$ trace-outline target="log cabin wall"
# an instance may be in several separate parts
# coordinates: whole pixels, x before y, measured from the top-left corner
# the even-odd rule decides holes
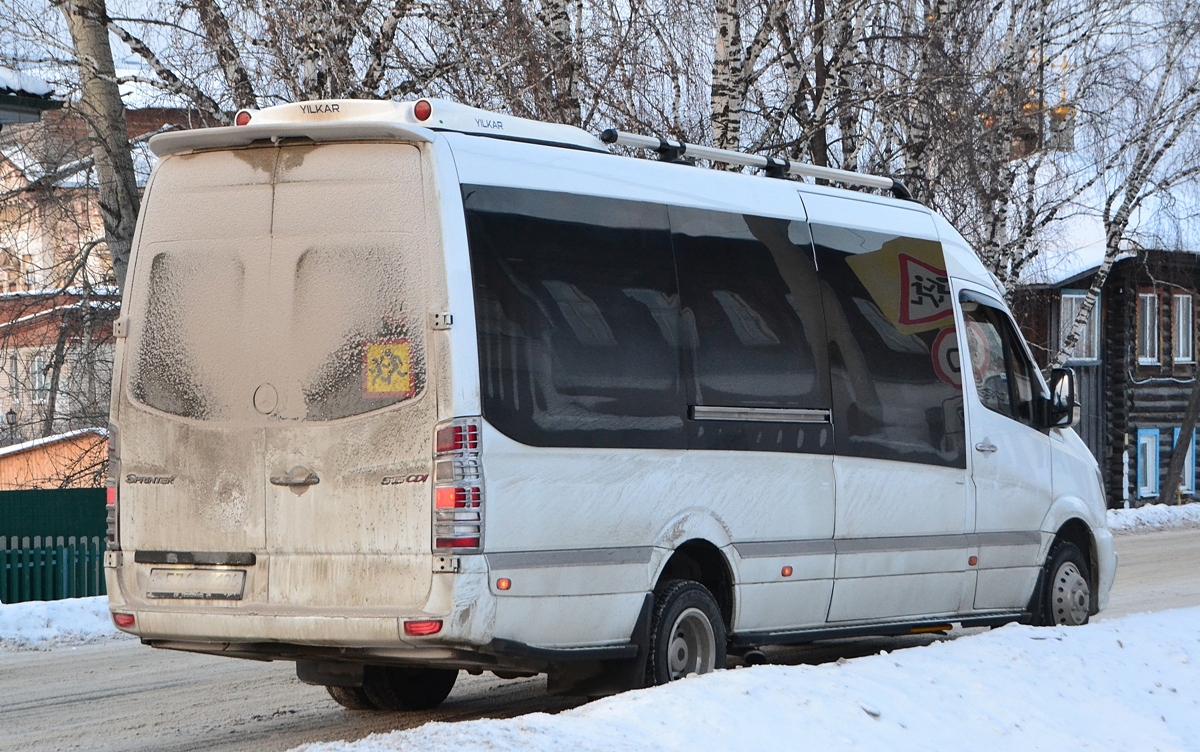
[[[1082,417],[1076,429],[1099,462],[1110,508],[1154,503],[1174,442],[1174,432],[1181,423],[1196,377],[1198,303],[1200,299],[1200,257],[1193,253],[1145,250],[1116,262],[1102,290],[1097,312],[1101,334],[1095,358],[1070,360],[1067,365],[1075,369],[1079,379]],[[1057,283],[1019,287],[1011,296],[1013,311],[1039,365],[1045,368],[1058,350],[1064,291],[1086,291],[1096,270],[1092,269]],[[1142,322],[1139,316],[1139,295],[1153,295],[1156,353],[1139,363]],[[1196,499],[1195,447],[1184,485],[1183,500]],[[1190,306],[1190,334],[1180,331],[1176,311],[1181,302]],[[1191,360],[1175,347],[1181,334],[1191,342]],[[1139,437],[1154,447],[1150,453],[1139,452]]]
[[[1119,318],[1123,325],[1106,331],[1111,352],[1123,354],[1121,359],[1110,357],[1109,440],[1119,458],[1128,453],[1128,478],[1122,462],[1120,477],[1110,472],[1110,488],[1119,492],[1115,497],[1134,506],[1155,502],[1175,441],[1174,431],[1179,428],[1196,380],[1196,317],[1197,291],[1200,287],[1200,266],[1197,255],[1179,252],[1143,251],[1135,258],[1122,260],[1107,288],[1115,292],[1120,305]],[[1196,498],[1195,447],[1181,442],[1192,458],[1186,467],[1180,496],[1185,500]],[[1156,326],[1146,327],[1143,315],[1147,310],[1142,297],[1146,295],[1156,309],[1150,317]],[[1147,442],[1154,451],[1141,446]]]

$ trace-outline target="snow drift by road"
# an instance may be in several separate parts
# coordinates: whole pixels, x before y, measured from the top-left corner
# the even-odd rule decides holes
[[[303,752],[342,752],[502,750],[687,750],[851,749],[926,752],[933,750],[1200,750],[1200,608],[1132,616],[1079,628],[1037,628],[1013,625],[952,641],[821,666],[764,666],[726,671],[609,698],[558,715],[534,714],[512,719],[430,724],[411,730],[371,736],[355,743],[339,742],[302,746]]]
[[[109,613],[107,596],[50,601],[38,601],[15,604],[0,604],[0,653],[22,650],[43,650],[129,637],[113,627]]]
[[[1191,528],[1200,527],[1200,503],[1191,503],[1177,506],[1154,504],[1132,509],[1108,510],[1107,515],[1107,524],[1114,533],[1129,532],[1137,532],[1175,528]]]

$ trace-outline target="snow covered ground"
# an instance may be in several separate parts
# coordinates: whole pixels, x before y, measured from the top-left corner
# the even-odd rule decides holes
[[[1174,528],[1200,528],[1200,503],[1190,503],[1177,506],[1154,504],[1131,509],[1108,510],[1107,515],[1107,524],[1114,533],[1136,532]]]
[[[15,604],[0,604],[0,653],[24,650],[45,650],[116,639],[134,639],[114,628],[109,614],[107,597],[92,597],[50,601],[38,601]]]
[[[941,750],[1200,750],[1200,607],[1132,616],[1079,628],[1037,628],[1013,625],[952,641],[819,666],[763,666],[725,671],[605,699],[558,715],[534,714],[510,719],[430,724],[411,730],[373,735],[359,741],[315,744],[295,748],[307,752],[376,752],[417,749],[421,752],[584,750],[709,750],[848,749],[926,752]]]

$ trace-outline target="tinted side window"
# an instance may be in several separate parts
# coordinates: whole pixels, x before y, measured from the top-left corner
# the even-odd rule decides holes
[[[514,188],[463,186],[463,191],[475,291],[484,418],[515,440],[539,446],[683,447],[685,406],[679,370],[679,306],[665,206]]]
[[[1034,394],[1041,391],[1012,324],[1003,312],[968,295],[963,295],[962,302],[971,367],[980,402],[989,409],[1033,427],[1035,416]]]
[[[772,451],[832,452],[832,430],[826,419],[798,419],[799,411],[806,409],[827,416],[830,402],[818,277],[806,228],[802,222],[673,207],[669,208],[680,288],[688,403],[691,409],[688,447]],[[722,416],[709,408],[749,408]],[[770,421],[763,412],[777,410]]]
[[[965,446],[960,365],[951,294],[940,243],[933,241],[813,224],[812,228],[825,306],[832,381],[837,454],[965,468]]]

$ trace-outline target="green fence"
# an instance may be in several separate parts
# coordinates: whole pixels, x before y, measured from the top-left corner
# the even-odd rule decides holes
[[[104,595],[103,558],[105,535],[105,489],[54,489],[0,492],[0,602],[4,603]]]

